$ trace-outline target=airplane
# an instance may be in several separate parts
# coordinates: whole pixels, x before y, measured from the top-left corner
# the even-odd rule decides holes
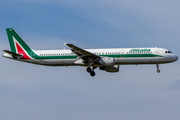
[[[2,55],[4,56],[3,57],[18,61],[47,66],[81,66],[86,67],[86,71],[92,76],[96,76],[94,70],[99,67],[100,70],[103,70],[107,72],[119,72],[119,66],[122,65],[126,65],[151,64],[155,64],[157,68],[157,72],[160,73],[159,64],[162,64],[174,62],[178,60],[178,56],[174,54],[170,51],[166,49],[154,47],[155,48],[130,48],[98,49],[83,49],[72,44],[67,43],[63,43],[66,45],[71,49],[67,50],[34,50],[30,48],[16,32],[13,28],[7,28],[6,30],[10,45],[11,51],[7,50],[2,50],[6,53]]]

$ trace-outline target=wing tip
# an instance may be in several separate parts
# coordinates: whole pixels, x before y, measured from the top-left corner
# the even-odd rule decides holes
[[[64,43],[64,47],[65,46],[68,44],[66,42],[62,42]]]

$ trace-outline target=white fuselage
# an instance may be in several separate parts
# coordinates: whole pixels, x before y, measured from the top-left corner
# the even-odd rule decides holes
[[[115,63],[116,65],[131,64],[160,64],[172,62],[176,61],[178,58],[176,55],[170,52],[166,52],[168,51],[167,49],[159,48],[126,48],[122,49],[118,48],[116,49],[85,49],[85,50],[102,57],[112,57],[115,59]],[[31,57],[31,59],[30,60],[20,59],[15,59],[16,60],[35,64],[53,66],[76,66],[74,65],[81,66],[88,66],[85,64],[83,64],[83,62],[81,58],[80,58],[70,50],[37,50],[39,51],[34,50],[32,51],[38,56]],[[12,56],[11,56],[6,53],[2,56],[9,58],[14,59]],[[96,64],[95,64],[91,66],[99,67],[102,65]]]
[[[16,32],[13,28],[7,28],[6,30],[11,50],[2,50],[6,53],[2,56],[4,57],[19,61],[26,62],[34,64],[50,66],[83,66],[87,67],[86,70],[91,76],[95,76],[95,74],[94,70],[99,67],[100,70],[104,70],[107,72],[119,72],[119,65],[136,64],[156,64],[158,74],[160,72],[159,65],[160,64],[173,62],[177,60],[178,60],[178,56],[174,54],[166,49],[160,48],[127,48],[105,49],[83,49],[70,43],[65,43],[64,41],[64,45],[68,46],[71,50],[34,50],[30,48]]]

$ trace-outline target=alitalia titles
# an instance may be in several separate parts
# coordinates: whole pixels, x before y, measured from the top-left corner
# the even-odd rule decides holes
[[[152,50],[150,49],[132,49],[128,52],[150,52]]]

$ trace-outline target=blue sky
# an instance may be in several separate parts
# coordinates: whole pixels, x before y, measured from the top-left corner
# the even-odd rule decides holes
[[[2,57],[0,59],[1,63],[0,72],[0,118],[3,120],[23,120],[42,119],[47,120],[51,119],[55,120],[59,119],[68,120],[97,120],[101,119],[108,120],[117,120],[121,119],[130,120],[150,120],[154,119],[163,120],[179,120],[180,102],[180,86],[179,61],[170,64],[160,65],[161,73],[157,75],[155,65],[134,65],[120,66],[120,72],[114,74],[96,70],[97,75],[93,78],[88,74],[83,67],[48,67],[29,64],[10,60]],[[1,50],[10,49],[5,29],[10,27],[14,28],[30,47],[34,49],[68,49],[62,42],[72,43],[82,48],[98,48],[153,47],[155,46],[169,49],[179,56],[180,52],[179,43],[180,45],[180,23],[179,9],[180,2],[176,0],[158,0],[160,1],[150,0],[145,1],[141,0],[132,1],[134,0],[119,1],[115,0],[108,1],[106,0],[65,0],[60,1],[56,0],[41,0],[37,1],[33,0],[8,0],[0,2],[0,46]],[[0,53],[3,54],[3,50]]]

